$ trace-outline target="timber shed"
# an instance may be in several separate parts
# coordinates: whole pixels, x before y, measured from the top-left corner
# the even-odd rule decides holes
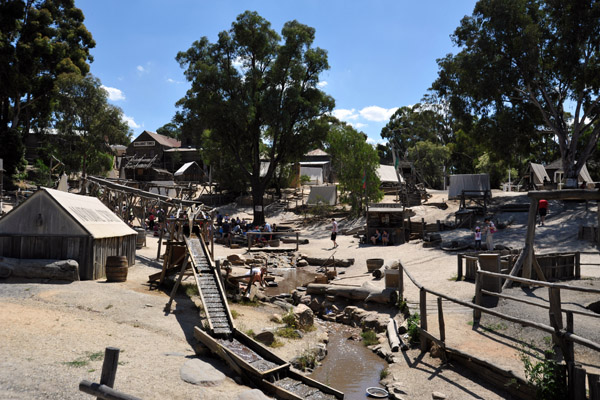
[[[393,203],[369,203],[367,211],[367,242],[377,229],[382,234],[384,230],[388,232],[389,236],[390,244],[403,244],[406,242],[405,227],[405,210],[402,205]]]
[[[137,233],[128,226],[98,199],[94,197],[77,195],[43,187],[0,220],[0,256],[23,259],[73,259],[78,261],[80,280],[95,280],[105,276],[106,256],[126,256],[129,265],[135,264],[136,237]]]

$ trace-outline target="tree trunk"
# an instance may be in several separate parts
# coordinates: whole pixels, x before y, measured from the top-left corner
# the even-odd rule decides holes
[[[253,225],[262,226],[265,221],[264,208],[263,204],[264,204],[263,198],[264,192],[264,188],[259,185],[254,185],[253,183],[252,188],[253,210]]]

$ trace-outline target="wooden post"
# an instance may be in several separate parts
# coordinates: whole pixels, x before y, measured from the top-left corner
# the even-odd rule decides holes
[[[399,270],[398,278],[398,282],[399,300],[402,301],[404,300],[404,288],[403,281],[404,269],[403,265],[399,260],[398,264]]]
[[[251,232],[247,232],[247,241],[248,251],[250,251],[251,247],[252,237],[251,239],[252,235]]]
[[[571,362],[567,364],[568,366],[568,399],[573,400],[586,400],[586,389],[585,385],[586,371],[579,365]]]
[[[567,339],[562,339],[565,341],[563,351],[563,357],[566,362],[574,362],[574,344],[571,340]],[[573,314],[570,310],[566,312],[567,325],[566,329],[568,333],[574,333],[574,325]]]
[[[100,384],[105,385],[111,388],[114,386],[118,364],[119,355],[120,349],[113,347],[106,347],[105,351],[105,355],[102,368]],[[99,396],[98,399],[102,399]]]
[[[422,231],[422,239],[425,239],[426,226],[424,218],[421,219],[422,227],[421,225]]]
[[[296,232],[296,251],[300,250],[299,249],[299,232]]]
[[[463,256],[462,254],[458,254],[457,259],[457,281],[458,281],[462,280],[463,274]]]
[[[157,262],[160,258],[161,247],[163,238],[164,230],[164,228],[161,223],[159,223],[160,233],[158,244],[158,249],[156,258]]]
[[[220,265],[221,263],[219,259],[218,258],[215,262],[215,267],[218,279],[220,280],[221,284],[222,287],[225,288],[225,284],[224,284],[221,272],[221,268]]]
[[[580,279],[581,275],[581,269],[580,256],[581,256],[579,251],[578,250],[575,254],[575,269],[574,273],[575,275],[575,279]]]
[[[532,197],[529,209],[527,231],[525,243],[525,249],[526,253],[523,265],[523,278],[531,279],[531,274],[532,270],[534,241],[536,222],[536,217],[538,209],[538,203],[537,199]]]
[[[476,270],[476,274],[475,278],[476,282],[475,289],[475,304],[479,306],[481,305],[481,296],[482,296],[481,292],[482,280],[483,278],[481,274],[477,271]],[[478,324],[481,318],[481,311],[477,309],[473,309],[473,323],[474,325]]]
[[[442,298],[438,297],[437,299],[438,313],[438,319],[440,336],[440,340],[445,343],[445,326],[443,312],[442,302]]]
[[[588,373],[588,383],[590,398],[590,400],[600,400],[600,375]]]
[[[597,231],[597,235],[596,240],[598,245],[600,245],[600,201],[597,201],[597,220],[598,222],[597,227],[598,227]]]
[[[140,398],[129,395],[115,390],[105,385],[102,385],[97,383],[93,383],[87,380],[82,380],[79,385],[79,390],[84,393],[92,395],[97,396],[98,399],[107,400],[141,400]]]
[[[549,311],[549,315],[550,325],[554,328],[555,332],[552,335],[554,345],[559,345],[561,349],[565,348],[564,344],[564,340],[557,334],[563,327],[561,307],[560,289],[556,288],[549,287],[548,289],[550,306]]]
[[[427,330],[427,319],[426,296],[426,292],[424,288],[420,288],[420,326],[422,330]],[[421,348],[421,352],[427,352],[428,348],[427,338],[422,332],[420,336]]]

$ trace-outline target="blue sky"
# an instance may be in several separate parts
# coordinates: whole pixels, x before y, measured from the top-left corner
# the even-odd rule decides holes
[[[334,114],[367,134],[372,143],[381,141],[380,132],[396,108],[418,103],[437,76],[436,59],[458,50],[452,46],[450,36],[464,16],[472,13],[476,0],[454,0],[408,1],[404,0],[334,1],[300,0],[293,1],[173,0],[169,1],[149,0],[76,0],[76,5],[84,12],[86,25],[98,45],[91,51],[95,61],[91,64],[91,72],[100,79],[110,95],[110,102],[122,108],[135,137],[144,130],[154,131],[170,121],[176,111],[175,102],[184,96],[189,87],[175,58],[177,52],[187,50],[193,42],[205,36],[213,43],[219,32],[229,29],[237,16],[246,10],[258,11],[279,32],[286,21],[295,19],[316,29],[315,45],[328,51],[330,69],[321,75],[321,88],[336,100]]]

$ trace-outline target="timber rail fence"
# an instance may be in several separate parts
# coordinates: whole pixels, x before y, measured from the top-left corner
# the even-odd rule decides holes
[[[479,359],[475,356],[447,346],[442,299],[472,309],[474,326],[479,323],[482,312],[508,321],[541,330],[552,334],[553,340],[562,350],[566,364],[567,371],[568,399],[577,400],[589,399],[586,395],[586,374],[588,380],[590,400],[600,400],[600,375],[590,374],[574,361],[573,342],[600,352],[600,344],[573,333],[573,313],[598,318],[597,314],[582,311],[562,309],[560,299],[560,290],[573,290],[590,293],[600,293],[599,289],[588,288],[526,279],[509,275],[484,271],[477,265],[475,304],[426,288],[417,281],[399,261],[399,283],[400,299],[404,298],[403,274],[405,274],[419,290],[419,303],[420,323],[419,330],[421,351],[426,352],[429,348],[429,342],[435,343],[443,352],[443,357],[452,359],[479,374],[482,378],[520,398],[532,400],[535,396],[535,388],[513,373],[489,362]],[[481,288],[484,276],[500,279],[505,279],[533,286],[549,287],[550,305],[541,307],[549,309],[550,325],[540,323],[515,317],[480,306],[482,294],[490,295],[534,305],[541,306],[532,302],[485,290]],[[427,318],[427,293],[437,297],[439,339],[428,329]],[[567,314],[566,330],[562,325],[562,312]]]

